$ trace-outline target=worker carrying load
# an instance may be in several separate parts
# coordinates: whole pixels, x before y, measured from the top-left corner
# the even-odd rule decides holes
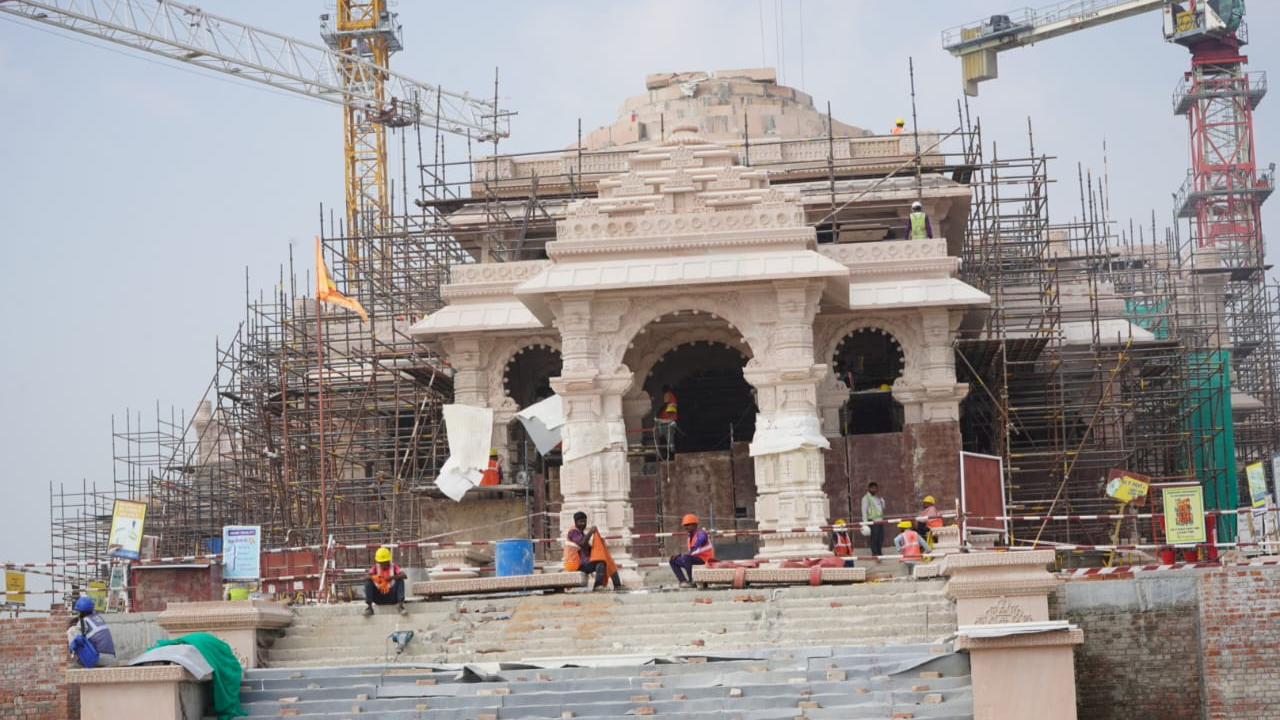
[[[911,211],[907,219],[906,228],[906,237],[909,239],[918,239],[933,238],[931,224],[929,219],[923,209],[922,203],[918,200],[912,203]]]

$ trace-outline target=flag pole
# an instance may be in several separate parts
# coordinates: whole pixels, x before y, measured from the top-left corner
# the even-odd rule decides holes
[[[322,308],[321,293],[318,281],[316,297],[318,383],[317,401],[319,414],[319,469],[320,491],[320,521],[321,543],[327,543],[327,468],[326,441],[326,423],[323,391],[324,370]],[[319,241],[317,237],[317,260],[321,258]],[[321,272],[319,266],[316,272]]]

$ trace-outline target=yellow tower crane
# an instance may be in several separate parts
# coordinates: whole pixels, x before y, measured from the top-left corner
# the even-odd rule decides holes
[[[377,232],[387,211],[387,169],[385,128],[417,124],[482,141],[508,137],[508,116],[498,112],[495,103],[406,78],[387,69],[390,54],[403,48],[396,14],[387,12],[385,0],[337,0],[335,17],[321,15],[321,33],[328,48],[284,36],[168,0],[0,0],[0,13],[77,32],[169,58],[344,106],[347,237]]]

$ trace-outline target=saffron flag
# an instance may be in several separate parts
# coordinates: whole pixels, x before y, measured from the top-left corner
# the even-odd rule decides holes
[[[315,240],[316,250],[317,297],[319,301],[335,304],[357,312],[366,323],[369,315],[358,301],[339,292],[331,278],[323,261],[320,242],[317,236]]]

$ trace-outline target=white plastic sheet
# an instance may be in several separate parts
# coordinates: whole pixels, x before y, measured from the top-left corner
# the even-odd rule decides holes
[[[539,453],[545,455],[562,442],[562,428],[565,422],[562,398],[557,395],[553,395],[520,411],[516,416],[521,422],[533,441]]]
[[[459,501],[471,487],[478,486],[484,470],[487,466],[492,428],[492,409],[451,403],[442,407],[450,452],[450,457],[446,460],[436,481],[437,487],[453,500]]]
[[[754,457],[763,455],[774,454],[805,448],[813,448],[826,449],[830,447],[829,441],[822,435],[819,419],[815,416],[797,416],[780,417],[770,421],[764,421],[759,415],[754,438],[750,445],[750,456]]]

